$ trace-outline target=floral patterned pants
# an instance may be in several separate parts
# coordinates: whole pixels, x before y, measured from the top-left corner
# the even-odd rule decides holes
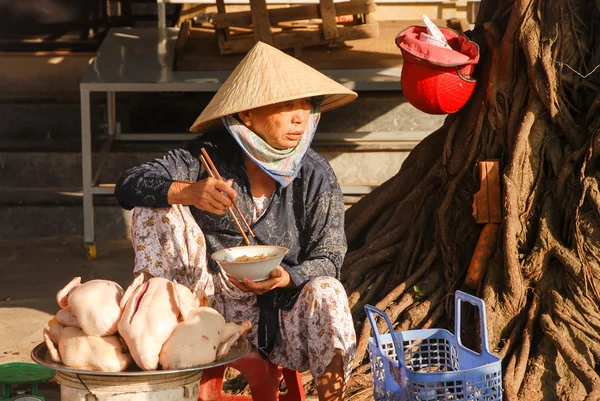
[[[174,205],[168,208],[135,208],[133,212],[132,229],[132,239],[135,252],[134,275],[142,273],[149,277],[163,277],[187,286],[191,289],[201,288],[209,298],[210,305],[222,314],[228,322],[251,321],[252,327],[247,336],[252,345],[257,346],[257,327],[259,312],[254,294],[241,291],[230,283],[223,272],[214,273],[207,265],[206,250],[204,235],[187,206]],[[301,371],[310,370],[315,380],[322,375],[338,349],[342,351],[346,380],[348,380],[356,345],[355,333],[345,290],[339,281],[330,277],[318,277],[308,282],[303,288],[293,309],[280,312],[280,339],[269,357],[272,362],[286,368]]]

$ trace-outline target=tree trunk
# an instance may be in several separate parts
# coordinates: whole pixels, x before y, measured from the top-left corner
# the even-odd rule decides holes
[[[496,246],[477,291],[469,291],[486,301],[490,349],[503,358],[503,383],[505,400],[600,400],[600,380],[597,363],[600,359],[600,212],[599,164],[600,146],[600,67],[600,0],[482,0],[475,29],[469,34],[481,47],[477,89],[468,104],[458,113],[448,116],[443,127],[429,136],[412,151],[399,173],[347,211],[346,226],[349,248],[342,274],[356,324],[358,343],[352,390],[359,390],[369,385],[367,342],[372,328],[365,321],[364,306],[367,302],[385,310],[398,330],[453,326],[452,294],[458,289],[465,290],[465,275],[483,225],[476,223],[472,215],[473,194],[479,190],[478,160],[500,159],[503,216]]]

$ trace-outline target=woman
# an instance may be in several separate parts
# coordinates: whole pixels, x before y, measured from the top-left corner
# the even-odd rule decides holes
[[[259,42],[240,63],[191,127],[192,132],[203,132],[221,121],[221,126],[170,152],[165,157],[127,170],[117,185],[115,193],[121,205],[128,209],[133,208],[132,239],[136,255],[134,273],[173,279],[190,287],[202,288],[209,297],[212,306],[232,322],[252,321],[253,326],[247,337],[264,357],[281,366],[301,371],[310,369],[317,384],[320,400],[342,400],[355,349],[355,336],[346,294],[338,279],[346,248],[343,197],[337,180],[329,164],[310,147],[322,111],[333,109],[354,100],[357,95],[308,66],[272,47]],[[281,265],[272,271],[269,279],[260,282],[238,281],[228,276],[206,255],[223,248],[244,245],[240,232],[226,209],[232,205],[231,198],[235,200],[256,236],[253,240],[258,244],[279,245],[290,249]],[[207,151],[225,182],[209,178],[199,159],[201,147]]]

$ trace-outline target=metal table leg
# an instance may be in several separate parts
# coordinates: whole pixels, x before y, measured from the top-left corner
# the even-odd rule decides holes
[[[116,114],[116,99],[115,92],[111,91],[107,93],[107,133],[109,137],[114,137],[117,132],[116,125],[117,125]]]
[[[107,100],[106,104],[107,108],[106,117],[106,131],[107,137],[100,151],[99,157],[96,158],[96,171],[94,173],[92,168],[93,177],[91,182],[92,190],[92,194],[98,194],[98,188],[100,176],[103,168],[106,163],[114,141],[117,135],[119,130],[116,117],[116,101],[115,92],[109,91],[107,94]]]
[[[88,259],[96,259],[96,253],[94,229],[94,220],[92,184],[92,152],[91,129],[90,100],[90,90],[80,90],[81,114],[81,126],[82,134],[81,141],[82,151],[83,209],[84,231],[84,244],[86,248]]]
[[[157,0],[157,11],[158,27],[159,33],[162,29],[162,31],[166,31],[166,5],[164,1],[165,0]]]

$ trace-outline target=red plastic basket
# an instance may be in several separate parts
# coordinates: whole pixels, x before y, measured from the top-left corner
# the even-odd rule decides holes
[[[398,34],[395,40],[402,53],[404,60],[401,76],[401,84],[404,95],[408,102],[420,110],[429,114],[448,114],[455,113],[463,107],[472,95],[476,85],[476,81],[473,77],[475,66],[479,60],[479,46],[465,36],[447,28],[440,28],[452,49],[443,48],[419,40],[420,32],[427,32],[427,27],[411,26]]]

